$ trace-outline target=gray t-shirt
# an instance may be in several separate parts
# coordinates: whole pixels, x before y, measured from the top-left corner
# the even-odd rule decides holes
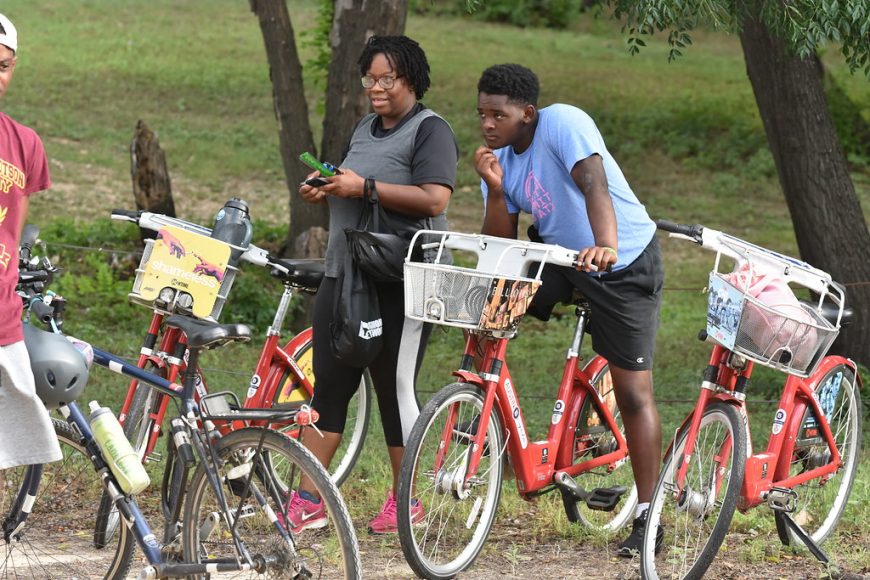
[[[419,103],[396,127],[384,131],[376,114],[368,114],[358,124],[351,138],[342,166],[351,169],[363,177],[370,177],[381,182],[405,185],[419,185],[427,183],[437,183],[454,189],[458,150],[451,127],[439,116]],[[330,213],[329,239],[326,256],[326,276],[336,277],[343,265],[347,251],[344,228],[357,228],[363,207],[362,198],[342,198],[331,196],[327,198]],[[446,208],[441,214],[428,220],[422,216],[410,216],[386,209],[392,222],[403,229],[406,224],[412,225],[417,229],[425,228],[440,230],[447,230]]]

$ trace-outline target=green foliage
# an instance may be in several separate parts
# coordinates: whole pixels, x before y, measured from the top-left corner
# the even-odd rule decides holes
[[[314,56],[308,59],[304,66],[315,86],[322,88],[325,87],[332,55],[329,37],[332,29],[334,14],[334,2],[330,0],[320,0],[313,27],[303,31],[300,35],[300,46],[314,50]]]
[[[485,2],[481,0],[459,0],[461,4],[466,5],[476,18],[492,22],[502,22],[522,27],[542,27],[559,29],[566,28],[579,14],[582,0],[490,0]]]
[[[862,117],[860,108],[845,92],[830,73],[826,71],[824,78],[824,83],[828,106],[831,113],[832,119],[841,144],[848,159],[853,165],[870,165],[870,123]]]
[[[757,16],[773,32],[779,36],[800,57],[807,57],[829,42],[839,43],[846,61],[853,72],[862,69],[870,77],[870,10],[866,0],[798,0],[790,2],[734,2],[730,0],[712,0],[700,3],[687,0],[605,0],[606,4],[613,8],[615,16],[627,24],[629,53],[636,54],[645,44],[641,38],[668,30],[669,61],[681,55],[683,49],[692,42],[688,32],[704,25],[717,29],[736,31],[745,18]]]

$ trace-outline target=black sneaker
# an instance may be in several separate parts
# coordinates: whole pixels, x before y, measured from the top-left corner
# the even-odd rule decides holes
[[[617,555],[623,557],[631,557],[638,556],[642,549],[643,541],[649,510],[642,511],[641,515],[633,520],[631,532],[628,537],[619,544],[616,551]],[[661,551],[664,533],[662,526],[659,524],[656,535],[655,552],[657,554]]]

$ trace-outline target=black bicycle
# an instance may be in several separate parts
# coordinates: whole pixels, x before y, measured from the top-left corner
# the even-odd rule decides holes
[[[308,407],[287,410],[239,409],[238,401],[230,401],[230,411],[209,415],[207,400],[234,395],[216,392],[197,403],[194,397],[197,362],[202,351],[250,338],[245,325],[223,325],[172,315],[165,324],[182,330],[188,337],[189,363],[180,386],[93,347],[93,360],[100,366],[136,379],[171,397],[177,406],[161,489],[161,502],[166,520],[162,542],[153,532],[133,496],[125,493],[104,457],[85,414],[74,401],[64,401],[58,408],[65,420],[52,419],[63,453],[62,461],[5,470],[0,493],[0,514],[4,544],[0,565],[1,577],[56,578],[125,578],[133,563],[134,544],[140,546],[146,562],[139,578],[189,577],[358,578],[361,573],[358,544],[346,505],[328,473],[304,447],[280,433],[249,425],[294,421],[305,426],[317,419]],[[19,292],[25,299],[28,311],[60,333],[64,300],[42,291],[56,270],[44,259],[33,269],[29,249],[23,247]],[[321,529],[293,534],[286,510],[302,475],[314,483],[325,504],[327,519]],[[111,496],[114,515],[124,521],[110,535],[98,524],[111,518],[94,512],[104,490]],[[231,422],[236,428],[225,436],[213,427],[216,421]],[[57,378],[64,375],[60,365],[50,373]],[[25,243],[37,236],[28,229]]]

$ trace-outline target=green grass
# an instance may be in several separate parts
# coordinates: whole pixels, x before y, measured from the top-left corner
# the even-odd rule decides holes
[[[137,121],[142,118],[157,132],[167,156],[179,216],[209,225],[226,198],[236,194],[251,202],[257,244],[277,248],[286,229],[288,195],[281,166],[268,72],[259,27],[246,2],[235,0],[82,0],[4,1],[3,10],[19,25],[21,52],[15,79],[1,110],[36,129],[46,142],[55,188],[32,199],[30,220],[42,226],[49,253],[69,272],[55,287],[71,301],[66,330],[127,357],[137,354],[149,312],[126,301],[138,259],[135,227],[108,223],[107,209],[132,206],[128,148]],[[679,62],[667,64],[665,45],[654,42],[637,57],[628,56],[618,23],[584,16],[567,31],[522,30],[453,17],[411,16],[406,31],[426,48],[432,69],[432,87],[424,102],[447,118],[456,133],[462,153],[450,214],[454,230],[478,231],[481,218],[480,192],[470,160],[480,141],[475,109],[477,77],[487,65],[516,61],[534,67],[542,82],[541,104],[569,102],[591,113],[637,194],[653,216],[707,224],[785,253],[796,254],[796,244],[736,38],[701,31],[694,35],[695,44]],[[666,439],[692,404],[709,348],[693,338],[704,325],[704,287],[713,257],[679,241],[663,240],[667,276],[655,370],[656,390]],[[544,434],[570,333],[571,313],[566,309],[562,318],[546,324],[528,320],[510,349],[511,368],[533,438]],[[343,488],[357,522],[378,509],[390,477],[377,418],[355,477]],[[222,319],[252,322],[261,338],[280,293],[280,285],[252,268],[244,268]],[[851,548],[870,542],[865,526],[870,516],[870,470],[865,452],[852,500],[840,528],[844,546],[839,554],[858,568],[870,566],[870,557]],[[434,331],[419,383],[421,403],[451,379],[463,344],[459,331]],[[212,388],[244,390],[261,341],[206,356],[207,377]],[[605,542],[567,524],[556,497],[543,497],[536,502],[531,534]],[[767,433],[776,404],[754,402],[777,398],[777,373],[758,372],[750,396],[754,428]],[[850,77],[832,47],[822,59],[870,120],[870,85],[864,77]],[[764,542],[756,542],[739,557],[782,557],[766,553],[772,518],[762,509],[734,523],[741,530],[755,529]],[[88,396],[117,407],[127,384],[106,372],[95,371]],[[313,25],[314,2],[289,1],[296,36]],[[521,517],[529,509],[507,481],[501,518]],[[856,166],[853,176],[866,216],[870,210],[870,170]],[[307,94],[312,128],[317,136],[322,129],[317,104],[322,98],[309,73]],[[69,246],[117,250],[98,252]]]

